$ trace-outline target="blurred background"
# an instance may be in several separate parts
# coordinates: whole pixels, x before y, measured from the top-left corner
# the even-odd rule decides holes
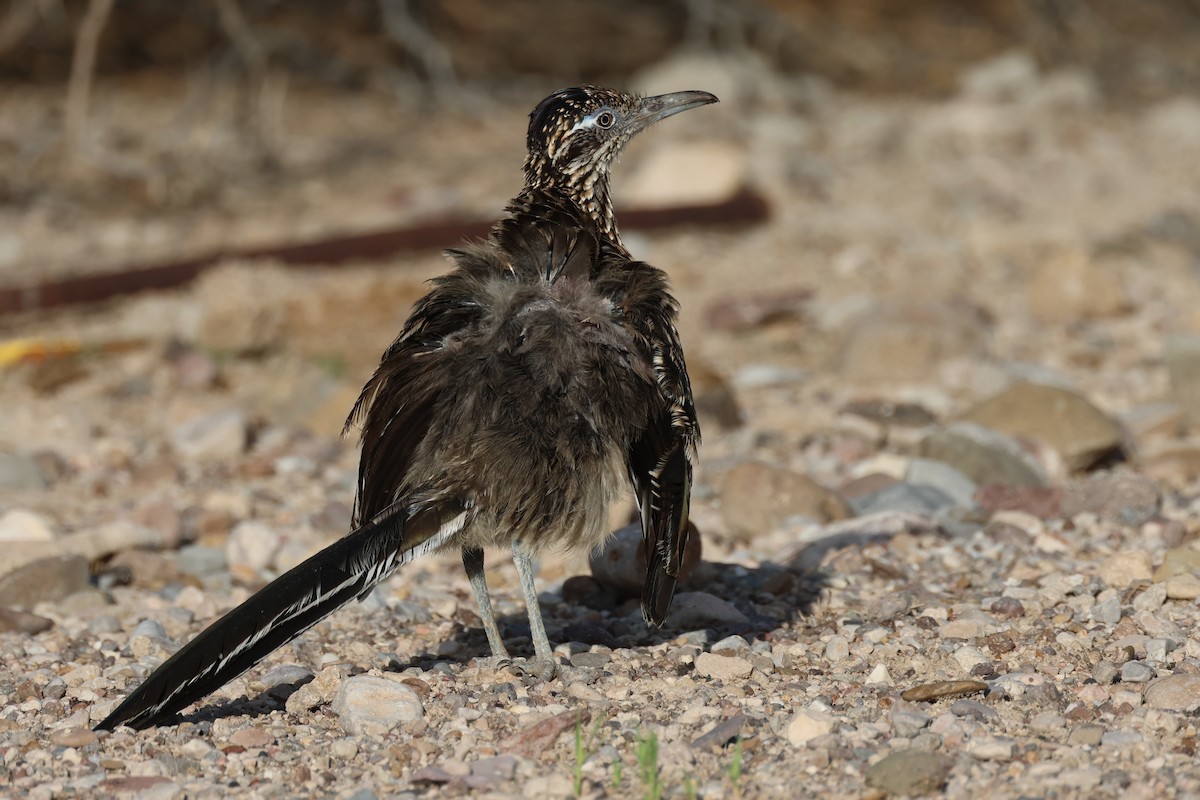
[[[6,0],[0,4],[0,482],[2,511],[30,512],[48,537],[107,525],[167,543],[196,542],[241,565],[244,580],[281,570],[347,525],[356,450],[338,434],[359,389],[429,279],[447,268],[439,249],[484,232],[520,187],[527,112],[551,90],[585,81],[654,92],[704,88],[723,102],[668,121],[633,144],[613,177],[624,234],[634,253],[668,270],[683,305],[681,326],[706,428],[695,521],[725,555],[760,558],[796,540],[798,526],[880,508],[1026,507],[1044,495],[974,494],[978,487],[1022,485],[1053,492],[1078,473],[1130,461],[1146,474],[1187,488],[1200,464],[1190,425],[1200,420],[1200,296],[1195,278],[1200,257],[1200,5],[1192,0],[950,0],[900,4],[889,0],[664,0],[660,2],[353,0],[335,4],[300,0]],[[954,466],[938,497],[869,500],[909,475],[913,457]],[[1005,437],[983,451],[950,429],[964,419]]]

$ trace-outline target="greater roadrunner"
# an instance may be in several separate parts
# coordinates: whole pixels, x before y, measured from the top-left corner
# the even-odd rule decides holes
[[[551,544],[591,549],[605,541],[608,504],[632,481],[641,513],[647,568],[641,608],[648,625],[659,626],[669,610],[686,541],[692,458],[700,436],[675,320],[678,310],[662,271],[632,258],[619,236],[609,189],[610,167],[630,138],[662,118],[718,100],[706,92],[690,91],[643,98],[589,86],[554,92],[530,113],[524,187],[486,241],[448,252],[457,268],[434,281],[362,392],[346,425],[362,424],[362,447],[353,532],[286,573],[216,622],[167,660],[96,727],[153,727],[220,687],[352,599],[361,599],[400,565],[435,549],[458,548],[477,601],[493,658],[498,665],[509,660],[493,613],[484,574],[484,546],[511,546],[527,608],[535,657],[525,668],[536,676],[553,676],[555,664],[535,593],[532,553]]]

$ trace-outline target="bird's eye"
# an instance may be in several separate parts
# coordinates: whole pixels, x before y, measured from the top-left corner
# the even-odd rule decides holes
[[[598,115],[596,119],[596,124],[601,128],[607,129],[612,127],[615,122],[615,115],[611,112],[605,111]]]

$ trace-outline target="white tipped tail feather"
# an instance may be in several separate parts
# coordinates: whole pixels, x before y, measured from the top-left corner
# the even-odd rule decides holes
[[[109,731],[121,724],[140,729],[156,725],[235,678],[282,645],[290,641],[351,600],[363,598],[398,567],[446,544],[463,529],[470,509],[459,502],[412,508],[391,508],[275,580],[206,629],[161,665],[95,728]]]

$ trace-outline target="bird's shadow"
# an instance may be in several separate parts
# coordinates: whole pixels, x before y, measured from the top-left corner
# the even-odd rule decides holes
[[[786,565],[765,562],[756,567],[714,562],[701,562],[678,592],[705,592],[741,611],[738,621],[711,620],[698,624],[680,624],[680,614],[670,615],[661,629],[649,629],[641,622],[636,597],[625,597],[612,590],[568,601],[559,594],[543,595],[542,612],[552,641],[607,646],[614,649],[650,647],[687,636],[688,642],[705,648],[724,638],[736,634],[751,642],[768,639],[771,633],[810,614],[826,587],[827,575],[819,567],[827,551],[877,539],[879,537],[829,537],[800,550]],[[454,627],[454,634],[439,645],[439,653],[417,653],[404,660],[393,658],[382,664],[384,671],[399,673],[413,667],[428,671],[441,662],[461,668],[470,662],[491,657],[486,637],[473,613]],[[285,708],[288,697],[311,679],[273,686],[253,696],[206,704],[191,713],[175,717],[174,724],[192,723],[205,733],[217,719],[239,716],[255,719]],[[509,653],[517,660],[533,656],[528,619],[523,611],[497,617]],[[530,676],[514,676],[513,681],[535,681]],[[389,610],[371,612],[386,617]]]

